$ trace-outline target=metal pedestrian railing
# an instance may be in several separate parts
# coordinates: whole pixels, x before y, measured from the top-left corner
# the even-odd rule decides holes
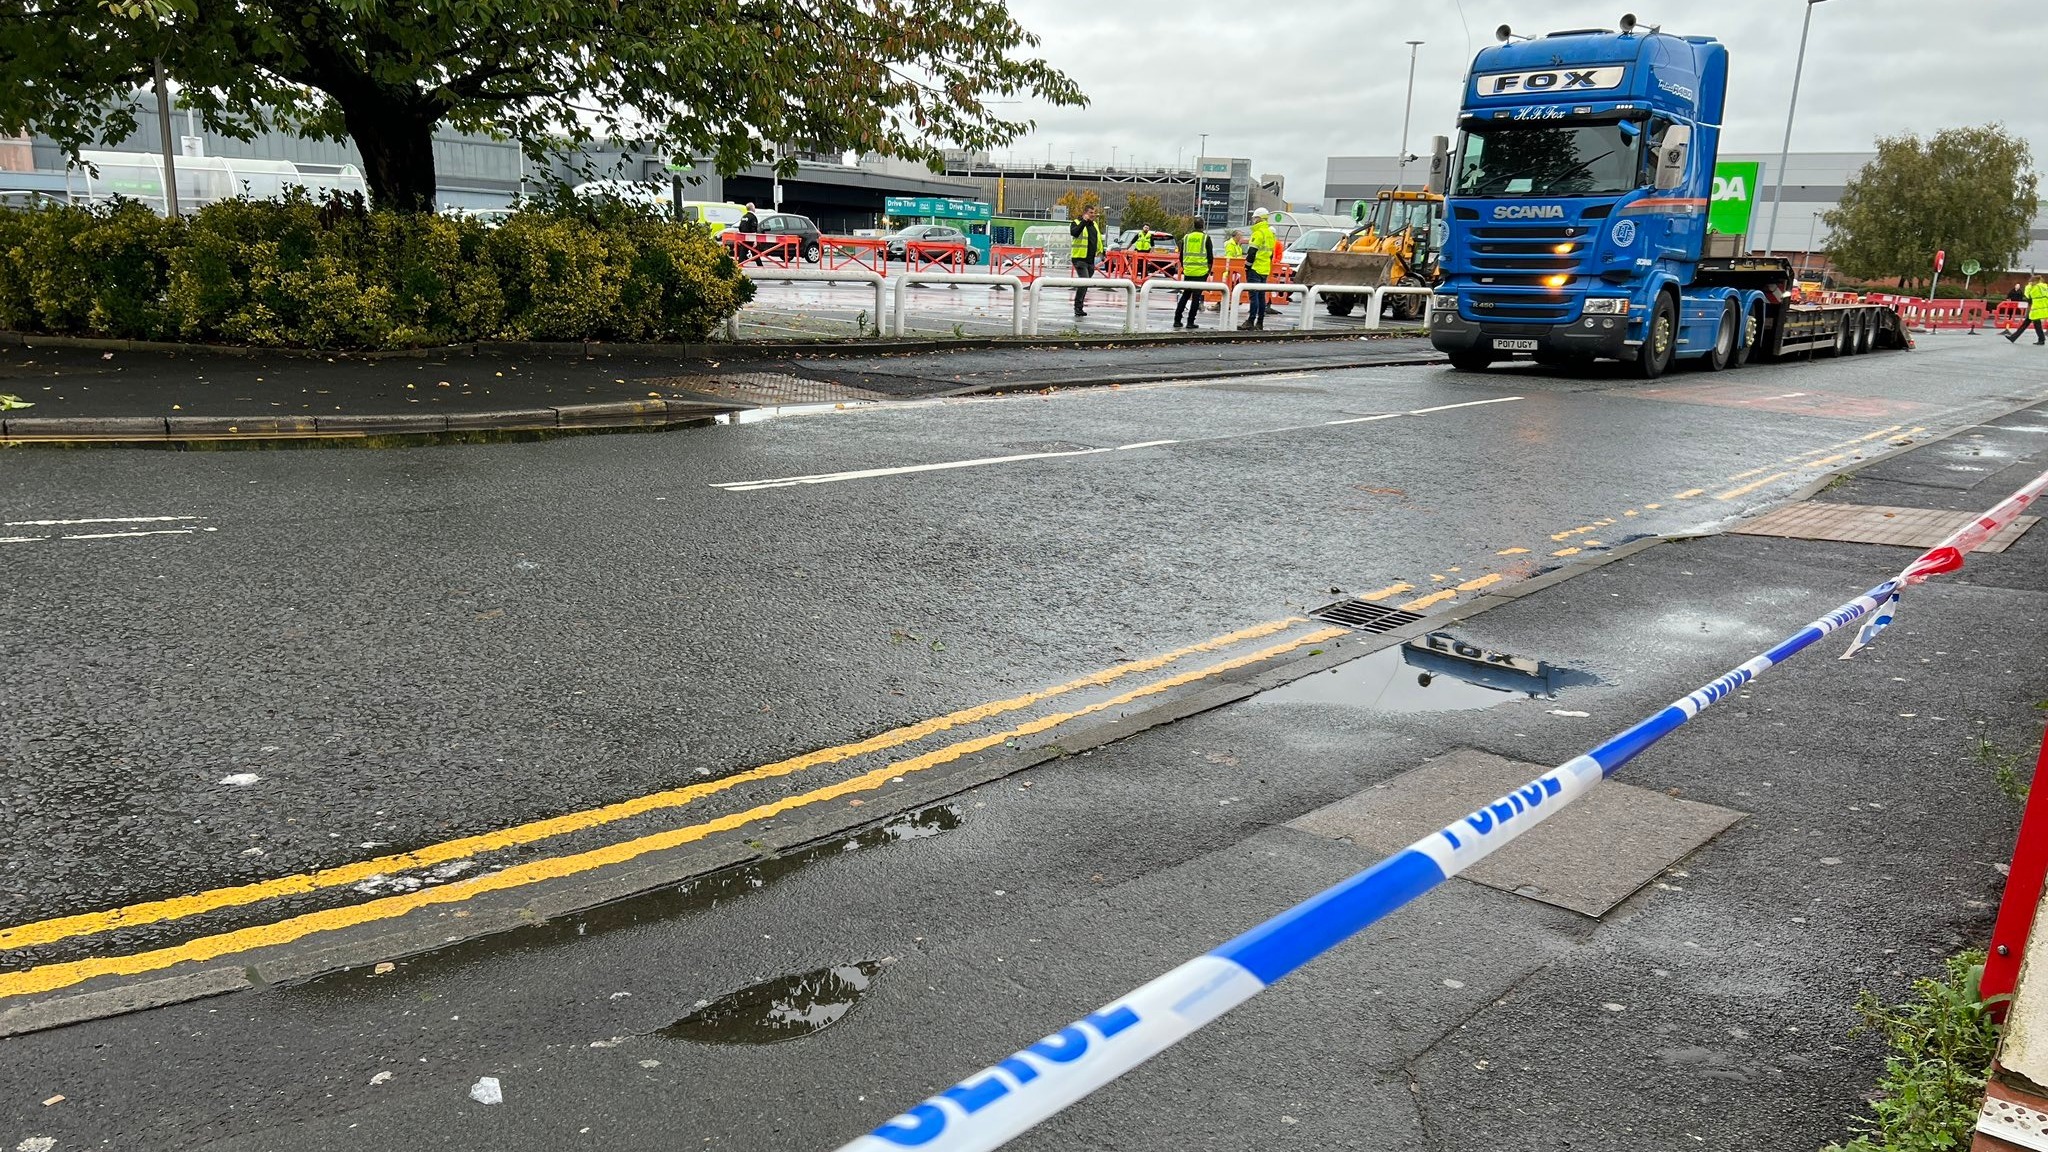
[[[1039,334],[1042,294],[1045,289],[1074,288],[1099,289],[1119,292],[1124,296],[1125,312],[1123,331],[1128,334],[1137,330],[1137,287],[1130,279],[1116,278],[1040,277],[1033,281],[1029,290],[1029,317],[1024,334],[1035,336]]]
[[[1012,290],[1012,336],[1021,336],[1025,334],[1023,310],[1024,281],[1020,276],[985,273],[957,273],[909,272],[898,276],[895,281],[895,297],[893,313],[894,330],[898,336],[904,335],[908,288],[918,284],[968,284],[1006,287]]]

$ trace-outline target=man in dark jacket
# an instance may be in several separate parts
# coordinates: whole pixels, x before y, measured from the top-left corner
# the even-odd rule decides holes
[[[761,252],[757,243],[750,238],[761,231],[755,204],[748,202],[745,207],[745,211],[736,226],[736,231],[748,238],[741,239],[740,248],[743,254],[741,263],[759,263],[761,259]]]
[[[1096,217],[1096,208],[1090,207],[1083,210],[1080,219],[1070,223],[1071,244],[1070,249],[1070,262],[1076,278],[1093,278],[1096,262],[1104,250],[1103,230]],[[1086,317],[1085,306],[1086,288],[1076,288],[1074,295],[1074,316]]]

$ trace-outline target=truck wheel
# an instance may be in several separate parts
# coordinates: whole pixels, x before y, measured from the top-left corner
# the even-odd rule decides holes
[[[1762,326],[1761,307],[1753,304],[1744,314],[1740,343],[1729,365],[1730,368],[1745,366],[1754,355],[1761,338]]]
[[[1857,344],[1857,353],[1862,354],[1871,351],[1874,345],[1875,316],[1871,313],[1867,311],[1859,313]]]
[[[1328,314],[1334,317],[1348,317],[1354,311],[1355,303],[1353,298],[1346,296],[1330,296],[1325,298],[1325,304]]]
[[[1835,345],[1832,355],[1838,358],[1852,354],[1855,349],[1855,319],[1852,313],[1840,313]]]
[[[1724,308],[1717,330],[1714,343],[1704,362],[1704,367],[1710,371],[1721,371],[1735,365],[1741,338],[1741,325],[1736,305],[1731,301]]]
[[[1461,371],[1480,372],[1488,370],[1493,360],[1492,352],[1482,349],[1462,349],[1449,352],[1449,358],[1453,367]]]
[[[1667,371],[1673,359],[1677,337],[1677,319],[1675,302],[1669,293],[1659,293],[1643,342],[1639,348],[1636,367],[1639,375],[1645,379],[1657,379]]]

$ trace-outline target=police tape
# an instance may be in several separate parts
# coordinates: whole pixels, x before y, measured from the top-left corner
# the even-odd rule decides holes
[[[1895,617],[1901,594],[1906,587],[1923,582],[1931,576],[1954,571],[1962,567],[1966,556],[2016,519],[2024,509],[2048,491],[2048,471],[2044,473],[1989,511],[1964,525],[1939,544],[1920,555],[1895,578],[1896,586],[1884,604],[1863,626],[1839,659],[1848,660],[1873,640]]]
[[[1589,790],[1664,736],[1759,675],[1834,632],[1890,603],[1901,587],[1962,566],[1964,556],[2048,488],[2046,474],[1890,579],[1843,604],[1772,647],[1594,748],[1357,874],[934,1096],[847,1144],[839,1152],[889,1152],[909,1148],[938,1152],[981,1152],[998,1147],[1170,1046],[1528,831]]]

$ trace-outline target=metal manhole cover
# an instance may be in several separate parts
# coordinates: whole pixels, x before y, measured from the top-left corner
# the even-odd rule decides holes
[[[1382,633],[1424,619],[1421,614],[1354,599],[1329,605],[1312,613],[1317,618],[1365,632]]]
[[[739,372],[731,373],[650,378],[643,382],[650,387],[757,405],[827,404],[886,399],[884,394],[854,386],[782,373]]]
[[[1866,506],[1809,501],[1790,505],[1729,529],[1733,533],[1786,538],[1902,546],[1924,549],[1934,547],[1977,517],[1975,513],[1882,506]],[[1974,550],[1978,552],[2002,552],[2041,518],[2027,516],[2018,518]]]

